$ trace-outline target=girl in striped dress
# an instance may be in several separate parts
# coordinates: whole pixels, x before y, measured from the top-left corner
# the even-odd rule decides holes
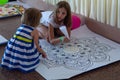
[[[42,54],[42,57],[46,58],[46,53],[41,49],[43,48],[40,48],[39,42],[38,40],[40,36],[39,35],[38,30],[37,32],[36,28],[39,24],[39,21],[42,15],[41,14],[39,10],[34,8],[29,8],[28,10],[27,8],[22,16],[21,21],[22,21],[22,25],[19,27],[14,35],[9,41],[6,47],[4,54],[2,58],[2,61],[1,66],[11,70],[16,69],[14,70],[19,70],[23,72],[30,72],[34,70],[38,65],[40,60],[39,59],[40,54]]]

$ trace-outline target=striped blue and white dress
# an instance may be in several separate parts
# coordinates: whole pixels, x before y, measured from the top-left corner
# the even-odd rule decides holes
[[[40,60],[39,59],[40,54],[37,50],[36,45],[35,47],[34,41],[31,35],[31,33],[34,29],[35,28],[22,24],[17,30],[13,37],[10,39],[6,47],[4,54],[2,58],[2,64],[1,62],[2,67],[5,67],[11,70],[14,69],[15,69],[19,70],[23,72],[29,72],[34,70],[38,65]]]

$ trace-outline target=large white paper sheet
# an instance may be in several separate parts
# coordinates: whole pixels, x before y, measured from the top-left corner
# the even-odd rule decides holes
[[[0,45],[6,43],[7,43],[8,40],[4,37],[1,35],[0,36]]]
[[[43,40],[40,41],[42,46],[45,51],[49,54],[48,57],[49,60],[41,59],[41,63],[40,64],[36,70],[39,73],[46,79],[49,80],[68,79],[74,76],[91,70],[97,68],[104,66],[109,64],[120,60],[120,44],[114,42],[99,35],[89,30],[85,24],[77,29],[73,30],[71,34],[71,42],[69,43],[64,44],[64,46],[62,46],[63,44],[58,45],[54,46],[53,46],[45,41]],[[55,49],[58,52],[56,53],[55,54]],[[63,57],[66,56],[68,57]],[[57,60],[52,60],[55,59]],[[80,64],[81,66],[78,65]],[[77,56],[76,54],[77,52]],[[60,48],[62,49],[59,49]],[[56,55],[53,55],[54,54]],[[75,65],[72,65],[73,64]]]

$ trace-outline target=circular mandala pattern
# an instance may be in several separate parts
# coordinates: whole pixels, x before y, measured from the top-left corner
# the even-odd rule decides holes
[[[108,55],[106,53],[110,51],[112,48],[108,45],[102,43],[98,43],[100,42],[94,37],[90,38],[83,38],[77,39],[79,38],[74,38],[72,37],[69,43],[62,43],[55,45],[41,45],[42,47],[46,52],[48,56],[48,59],[47,60],[43,59],[43,63],[47,63],[45,64],[50,67],[63,66],[67,68],[79,70],[85,70],[91,66],[94,62],[98,62],[105,61],[107,59]]]

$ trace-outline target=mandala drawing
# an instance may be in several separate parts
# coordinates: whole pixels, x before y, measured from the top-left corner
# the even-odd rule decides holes
[[[49,68],[63,66],[66,68],[70,69],[79,70],[85,70],[92,66],[95,62],[99,62],[97,63],[104,61],[109,61],[110,59],[110,57],[108,53],[113,49],[113,48],[107,44],[103,43],[100,43],[97,39],[96,37],[79,38],[76,38],[72,37],[69,43],[61,43],[57,45],[43,44],[41,45],[42,47],[46,52],[48,56],[48,58],[46,59],[42,58],[41,62],[47,66]],[[45,42],[40,42],[43,43]]]

